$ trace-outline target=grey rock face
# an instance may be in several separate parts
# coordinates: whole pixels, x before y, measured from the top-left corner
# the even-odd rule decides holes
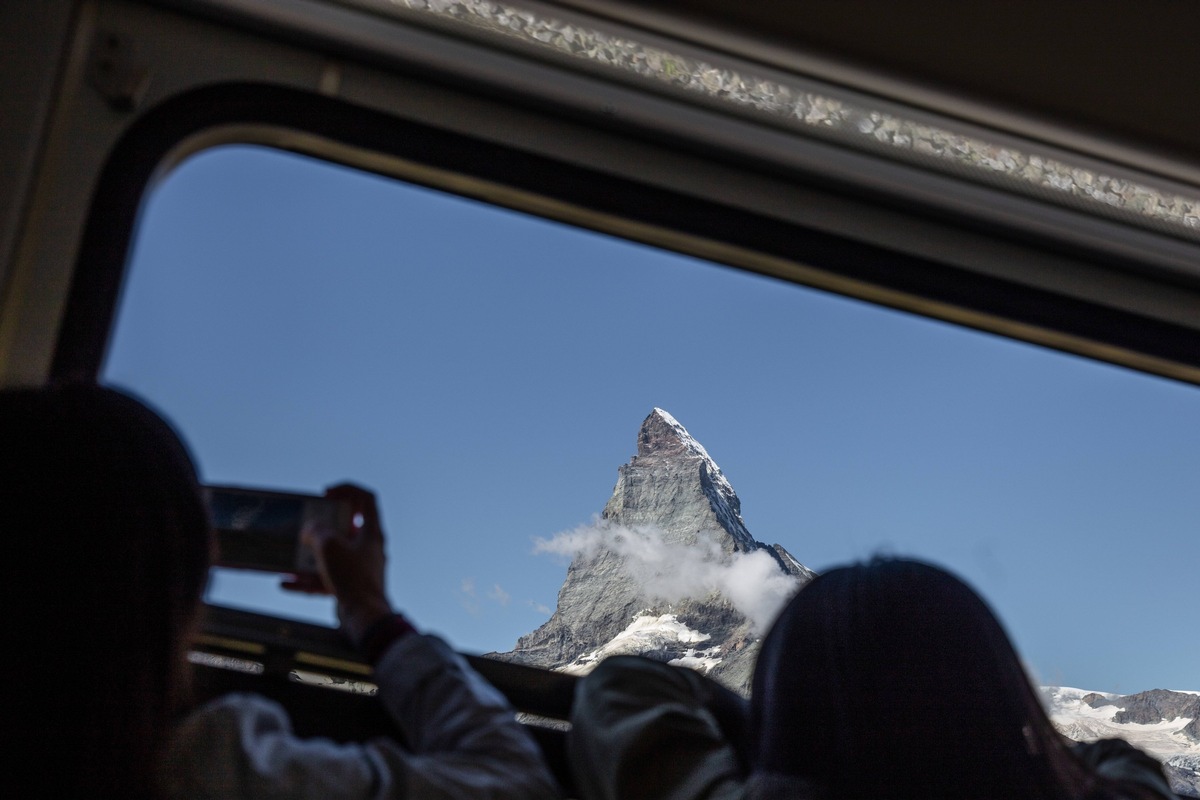
[[[1113,705],[1117,702],[1115,700],[1099,693],[1092,692],[1082,697],[1081,701],[1091,707],[1096,708],[1109,705]]]
[[[640,425],[637,456],[618,469],[617,483],[602,515],[601,536],[605,536],[594,549],[578,553],[570,565],[554,613],[544,625],[519,640],[514,650],[494,657],[551,668],[583,673],[608,654],[633,653],[698,667],[735,690],[748,691],[761,632],[717,587],[692,595],[663,599],[667,594],[656,584],[676,582],[670,562],[649,573],[628,541],[638,531],[650,531],[648,540],[677,554],[688,547],[690,565],[699,552],[707,563],[728,564],[742,555],[760,552],[771,559],[779,577],[788,577],[796,589],[814,574],[779,545],[769,546],[752,538],[742,519],[738,497],[718,466],[677,421],[657,408]]]
[[[1196,742],[1200,742],[1200,713],[1197,713],[1197,715],[1188,725],[1183,728],[1183,733],[1190,739]]]
[[[1156,689],[1121,697],[1114,702],[1121,709],[1114,715],[1114,722],[1125,723],[1154,724],[1183,717],[1197,718],[1200,714],[1200,696],[1185,693]]]
[[[1163,765],[1164,774],[1168,779],[1171,790],[1182,797],[1200,798],[1200,756],[1192,755],[1176,755],[1166,760]]]

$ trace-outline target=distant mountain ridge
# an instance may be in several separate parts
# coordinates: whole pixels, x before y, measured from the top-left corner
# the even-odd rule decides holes
[[[1066,687],[1043,687],[1042,692],[1051,719],[1060,732],[1072,740],[1087,741],[1103,738],[1122,738],[1161,760],[1173,791],[1183,796],[1200,798],[1200,693],[1162,690],[1158,689],[1127,695],[1100,693]]]
[[[617,653],[636,653],[698,668],[735,689],[747,692],[764,623],[746,615],[774,598],[757,598],[752,593],[777,590],[791,594],[815,574],[779,545],[765,545],[750,534],[742,518],[740,501],[726,477],[704,448],[667,412],[656,407],[639,426],[636,456],[618,468],[618,481],[598,523],[582,534],[551,618],[534,632],[520,638],[513,651],[495,657],[581,674],[585,673],[602,658]]]

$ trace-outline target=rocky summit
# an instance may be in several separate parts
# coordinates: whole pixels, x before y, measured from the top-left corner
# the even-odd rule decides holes
[[[552,617],[538,629],[520,638],[514,650],[494,657],[583,675],[604,658],[616,654],[637,654],[697,668],[737,691],[748,692],[759,640],[775,610],[814,574],[779,545],[767,545],[751,537],[741,516],[740,501],[729,482],[705,449],[668,412],[655,408],[643,422],[637,436],[637,455],[618,469],[618,480],[598,522],[576,537],[570,564]]]

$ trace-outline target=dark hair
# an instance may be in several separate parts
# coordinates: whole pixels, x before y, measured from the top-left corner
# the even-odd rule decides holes
[[[904,560],[880,560],[832,570],[814,579],[787,606],[765,639],[754,677],[751,709],[752,759],[755,772],[764,776],[791,776],[820,785],[831,797],[885,797],[1072,798],[1103,794],[1101,782],[1075,758],[1048,719],[999,621],[977,594],[955,576],[928,564]]]
[[[200,605],[210,557],[210,528],[192,462],[181,440],[163,419],[140,402],[124,394],[92,386],[67,386],[62,388],[0,391],[0,532],[7,550],[0,570],[8,636],[3,672],[7,750],[29,754],[13,762],[7,778],[36,796],[153,796],[159,750],[186,694],[185,646]]]

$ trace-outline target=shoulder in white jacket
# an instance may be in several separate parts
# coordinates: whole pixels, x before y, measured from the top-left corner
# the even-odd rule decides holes
[[[484,798],[488,800],[548,800],[560,794],[535,742],[519,722],[505,698],[439,638],[411,633],[390,646],[374,671],[381,701],[411,747],[383,737],[361,744],[341,744],[325,739],[296,737],[286,711],[274,701],[252,694],[228,694],[198,709],[183,720],[170,743],[164,762],[164,783],[169,796],[181,798],[275,798],[290,800],[361,798],[431,800],[446,798]]]

